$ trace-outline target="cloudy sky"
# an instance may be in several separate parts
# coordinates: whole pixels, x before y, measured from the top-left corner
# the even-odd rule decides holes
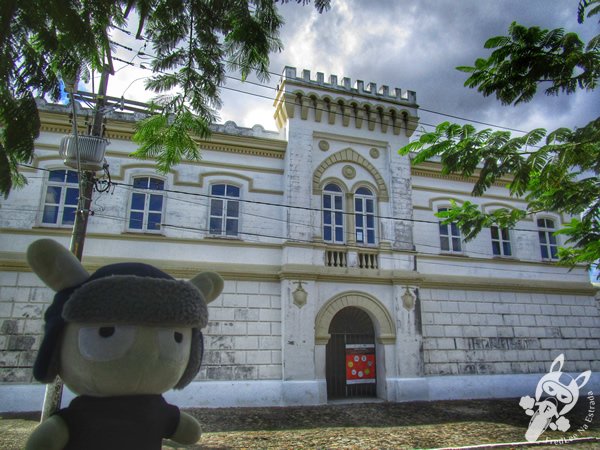
[[[324,73],[327,80],[330,74],[416,91],[418,104],[425,109],[523,130],[538,127],[554,129],[560,126],[581,126],[600,114],[600,90],[553,97],[539,95],[530,103],[518,106],[503,106],[493,97],[484,98],[477,91],[462,86],[467,75],[454,69],[460,65],[472,65],[475,59],[490,54],[482,47],[488,37],[505,34],[512,20],[527,26],[538,25],[545,28],[562,28],[575,31],[586,40],[598,32],[597,18],[579,25],[576,20],[577,0],[332,0],[331,11],[319,15],[312,6],[300,6],[293,0],[279,8],[286,21],[281,36],[285,49],[271,57],[271,70],[274,74],[266,86],[239,82],[230,77],[222,90],[223,107],[219,112],[219,122],[234,120],[238,125],[250,127],[257,123],[274,130],[273,105],[274,88],[285,65]],[[123,67],[109,82],[109,94],[148,102],[152,95],[142,89],[149,72],[118,63],[117,68]],[[449,118],[420,110],[422,130],[431,130],[432,126]],[[120,32],[115,32],[115,40],[139,49],[143,44]],[[131,52],[119,48],[119,56],[138,64],[144,62]]]

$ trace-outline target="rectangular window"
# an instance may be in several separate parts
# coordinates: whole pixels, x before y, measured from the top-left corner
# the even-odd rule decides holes
[[[211,186],[211,197],[209,211],[210,211],[209,224],[209,232],[213,235],[238,236],[239,232],[240,200],[240,188],[229,184],[215,184]]]
[[[553,220],[551,219],[542,218],[537,220],[538,230],[538,235],[540,244],[541,256],[543,260],[558,260],[558,246],[555,234],[555,225]]]
[[[439,223],[440,246],[442,251],[446,252],[455,253],[462,253],[462,243],[461,234],[457,224],[453,222],[454,223],[446,224]],[[448,208],[438,208],[438,212],[448,211]]]
[[[508,228],[501,228],[497,226],[491,226],[490,229],[493,254],[495,256],[512,256],[512,252],[511,248],[510,237]]]
[[[375,202],[371,191],[365,188],[361,188],[357,190],[354,201],[355,211],[355,219],[356,241],[358,244],[375,245],[375,217],[374,213],[375,209]]]
[[[344,243],[344,223],[343,202],[343,198],[341,190],[336,184],[330,184],[325,187],[322,198],[323,210],[323,238],[325,242],[335,243],[339,244]]]
[[[164,189],[164,181],[160,179],[151,177],[136,177],[133,181],[133,190],[130,201],[128,229],[132,231],[151,232],[160,232],[162,220],[164,201],[164,196],[162,192]]]
[[[78,176],[76,171],[68,170],[52,170],[49,173],[42,215],[42,224],[46,225],[67,226],[72,226],[75,220],[75,216],[77,209],[79,193]]]

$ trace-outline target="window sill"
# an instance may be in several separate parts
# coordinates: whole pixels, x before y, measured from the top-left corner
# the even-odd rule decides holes
[[[163,231],[159,231],[137,230],[127,230],[123,232],[123,234],[140,235],[156,236],[160,236],[165,237],[165,235]]]
[[[242,241],[242,238],[238,236],[218,235],[217,235],[210,234],[205,237],[205,239],[212,240],[223,240],[238,241]]]
[[[35,225],[34,228],[43,228],[58,229],[69,230],[73,228],[73,224],[71,224],[65,225],[61,224],[40,223],[40,224]]]
[[[469,257],[463,252],[456,252],[442,251],[441,250],[440,255],[444,256],[457,257]]]

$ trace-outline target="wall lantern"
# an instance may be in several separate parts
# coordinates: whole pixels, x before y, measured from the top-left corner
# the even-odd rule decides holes
[[[303,289],[302,283],[303,282],[299,281],[293,283],[298,285],[298,286],[294,292],[292,294],[293,298],[293,302],[297,307],[301,308],[305,305],[307,301],[308,293]]]
[[[415,295],[410,291],[408,286],[406,286],[405,291],[402,295],[401,298],[402,298],[403,306],[409,311],[413,309],[415,305]]]

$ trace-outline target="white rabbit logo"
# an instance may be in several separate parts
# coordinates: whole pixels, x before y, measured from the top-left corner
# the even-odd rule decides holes
[[[520,399],[520,406],[525,410],[527,415],[532,416],[528,429],[525,435],[528,442],[535,442],[548,427],[553,430],[567,431],[570,427],[569,420],[563,416],[574,407],[579,397],[579,391],[588,381],[591,375],[590,370],[584,372],[574,379],[568,374],[561,372],[564,361],[564,355],[560,354],[552,363],[549,373],[543,376],[538,383],[536,390],[535,399],[525,396]]]

